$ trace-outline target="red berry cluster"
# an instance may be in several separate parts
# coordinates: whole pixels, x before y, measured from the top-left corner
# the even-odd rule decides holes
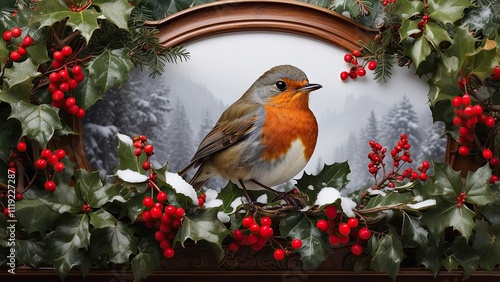
[[[394,3],[392,4],[396,3],[396,0],[383,0],[382,5],[384,6],[386,6],[390,3]]]
[[[377,65],[376,61],[370,60],[371,61],[364,60],[362,64],[359,64],[358,59],[361,55],[361,50],[355,50],[351,53],[346,53],[344,56],[344,61],[352,65],[349,71],[342,71],[340,74],[340,78],[344,81],[348,79],[348,78],[355,79],[359,76],[361,77],[366,75],[366,71],[365,66],[370,70],[374,70]]]
[[[242,219],[241,228],[235,229],[232,233],[234,241],[229,244],[229,250],[235,252],[239,250],[240,246],[248,246],[255,251],[262,249],[269,241],[273,239],[274,231],[272,227],[272,219],[267,216],[262,216],[258,222],[253,216],[246,216]],[[274,251],[274,258],[279,261],[284,259],[286,255],[290,254],[294,250],[299,249],[302,245],[302,241],[299,239],[293,239],[291,242],[291,246],[292,250],[290,250],[281,246]]]
[[[151,164],[149,160],[149,159],[154,153],[154,149],[153,145],[149,144],[147,144],[147,137],[143,135],[139,135],[141,136],[134,136],[133,138],[134,154],[136,157],[140,157],[144,152],[146,155],[146,159],[147,160],[142,163],[142,168],[146,171],[150,170],[151,168]]]
[[[78,13],[88,8],[92,2],[93,1],[86,1],[86,3],[83,3],[83,4],[79,2],[75,4],[74,5],[72,0],[67,0],[67,2],[72,12],[76,12]]]
[[[198,205],[199,207],[203,207],[206,201],[206,195],[207,194],[203,193],[199,196],[201,197],[198,197]]]
[[[364,248],[360,245],[371,237],[371,231],[366,227],[359,227],[359,222],[357,218],[349,218],[346,223],[342,221],[342,215],[338,213],[336,207],[332,205],[325,207],[325,214],[328,220],[324,219],[317,220],[316,226],[320,231],[325,232],[329,235],[329,240],[330,244],[335,246],[341,244],[345,244],[349,242],[351,238],[356,239],[356,243],[351,246],[351,252],[355,255],[361,255]]]
[[[457,198],[457,208],[460,208],[466,201],[467,197],[464,192],[461,192],[459,196]]]
[[[147,208],[142,213],[142,218],[144,219],[146,227],[155,230],[154,237],[159,243],[160,247],[163,251],[164,258],[171,258],[174,256],[175,252],[172,246],[171,242],[175,237],[179,228],[180,228],[186,211],[181,207],[176,207],[167,203],[168,195],[163,191],[159,191],[156,195],[156,202],[152,197],[146,196],[143,200],[143,205]]]
[[[413,170],[411,167],[405,169],[402,173],[398,173],[404,163],[413,163],[410,151],[411,146],[409,142],[406,134],[401,134],[398,142],[390,153],[393,161],[392,170],[387,174],[379,185],[384,185],[387,181],[387,187],[394,188],[395,186],[394,180],[401,181],[407,179],[412,182],[418,179],[425,181],[428,179],[427,171],[430,167],[429,162],[424,160],[418,170],[418,172]],[[385,169],[384,158],[388,148],[384,148],[381,144],[370,139],[369,144],[372,150],[368,155],[369,162],[368,167],[368,171],[375,177],[376,177],[380,169]]]
[[[483,112],[483,108],[480,104],[472,105],[471,102],[471,95],[465,94],[462,96],[455,96],[451,101],[451,103],[455,109],[455,116],[453,120],[453,125],[457,127],[459,136],[458,140],[459,146],[458,153],[465,156],[469,154],[471,148],[475,146],[475,137],[474,130],[479,122],[489,128],[493,128],[495,125],[495,118]],[[483,152],[483,157],[487,160],[491,159],[493,155],[490,149],[484,147]]]
[[[15,27],[10,30],[6,30],[3,34],[3,40],[8,43],[10,43],[17,48],[10,52],[9,57],[13,62],[17,62],[21,60],[23,56],[27,55],[26,47],[31,46],[34,41],[33,38],[27,35],[23,37],[21,41],[17,40],[17,42],[11,42],[15,39],[19,38],[22,33],[22,29],[18,27]]]
[[[90,204],[86,203],[82,206],[82,212],[85,213],[89,213],[91,212],[91,208]]]
[[[425,14],[422,16],[422,20],[417,23],[417,27],[423,32],[428,22],[429,17],[427,16],[429,15]]]
[[[65,167],[64,163],[61,161],[66,155],[65,149],[59,149],[52,151],[48,149],[44,149],[41,153],[39,159],[35,160],[34,165],[37,170],[44,170],[46,174],[50,175],[47,170],[47,164],[51,165],[55,173],[61,173],[64,171]],[[56,191],[56,184],[53,180],[49,180],[45,182],[44,187],[47,191],[52,192]]]

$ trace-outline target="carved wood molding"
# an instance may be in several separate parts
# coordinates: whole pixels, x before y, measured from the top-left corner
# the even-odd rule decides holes
[[[368,28],[333,11],[314,5],[297,1],[280,0],[276,1],[246,0],[241,1],[233,0],[224,0],[198,6],[177,13],[160,21],[149,21],[148,25],[154,25],[159,29],[160,43],[167,48],[187,43],[194,40],[217,34],[239,31],[279,31],[297,34],[321,40],[348,50],[359,48],[360,40],[364,41],[375,36],[377,30]]]

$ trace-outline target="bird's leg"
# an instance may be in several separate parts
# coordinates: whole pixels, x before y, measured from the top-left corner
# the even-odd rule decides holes
[[[270,192],[276,195],[277,198],[274,201],[282,199],[287,202],[287,204],[297,207],[302,208],[303,206],[302,202],[301,202],[297,199],[293,197],[289,194],[285,192],[283,192],[277,191],[253,179],[251,181],[256,184]]]
[[[240,178],[239,181],[239,182],[244,192],[246,197],[250,204],[250,212],[254,212],[256,210],[255,207],[255,206],[257,203],[250,195],[243,182]]]

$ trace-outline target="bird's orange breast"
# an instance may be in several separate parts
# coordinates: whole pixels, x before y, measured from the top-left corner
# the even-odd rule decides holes
[[[288,152],[291,147],[292,142],[298,139],[301,140],[304,147],[304,159],[309,160],[314,150],[316,144],[318,133],[317,121],[308,106],[309,93],[295,93],[285,92],[270,99],[269,103],[264,107],[266,112],[265,120],[262,125],[262,134],[264,149],[262,156],[263,159],[269,161],[277,160]]]

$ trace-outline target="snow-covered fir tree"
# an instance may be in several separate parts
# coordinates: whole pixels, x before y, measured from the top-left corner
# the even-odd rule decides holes
[[[193,131],[184,107],[179,100],[176,100],[173,109],[170,122],[166,129],[167,158],[170,171],[176,171],[182,169],[188,164],[194,153],[195,149],[195,145],[193,145]]]

